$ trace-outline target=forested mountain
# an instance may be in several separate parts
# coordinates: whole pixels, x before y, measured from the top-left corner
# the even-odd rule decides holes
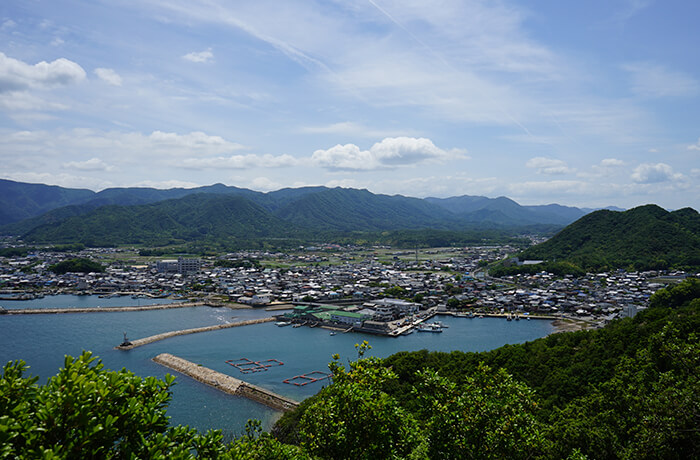
[[[55,186],[51,186],[40,184],[29,184],[0,179],[0,225],[15,222],[42,214],[53,209],[89,200],[95,193],[86,189],[72,189]]]
[[[0,229],[3,234],[22,235],[39,226],[58,223],[68,218],[89,213],[100,207],[109,205],[128,206],[149,204],[199,194],[232,195],[244,197],[286,221],[318,230],[341,231],[374,231],[415,229],[426,228],[460,230],[465,226],[472,227],[476,224],[481,228],[516,227],[535,225],[566,225],[585,214],[583,210],[557,205],[535,206],[522,206],[506,197],[490,198],[475,196],[462,196],[443,199],[433,198],[420,199],[397,195],[391,196],[372,193],[366,190],[319,187],[287,188],[266,193],[220,184],[189,189],[177,188],[165,190],[139,187],[106,189],[96,193],[89,190],[81,190],[1,180],[0,185]]]
[[[687,208],[669,212],[655,205],[645,205],[623,212],[600,210],[587,215],[567,227],[546,242],[532,247],[521,254],[522,259],[536,259],[548,261],[568,261],[586,270],[612,268],[662,269],[676,267],[700,267],[700,214],[695,210]]]
[[[458,220],[445,211],[421,199],[398,196],[379,195],[363,190],[333,188],[306,195],[295,201],[291,202],[275,211],[275,215],[285,220],[301,226],[326,230],[352,231],[357,230],[366,231],[429,228],[455,228],[459,225]]]
[[[429,197],[424,200],[442,207],[464,220],[472,222],[491,222],[509,225],[516,223],[520,225],[525,224],[537,224],[544,223],[566,225],[585,215],[585,212],[577,208],[563,206],[554,204],[539,206],[522,206],[507,197],[499,197],[495,199],[477,196],[459,196],[441,199]]]
[[[140,243],[159,244],[207,239],[252,238],[294,236],[300,232],[292,225],[279,219],[248,199],[233,195],[197,194],[174,200],[168,200],[146,205],[128,206],[109,205],[95,209],[85,214],[71,217],[59,222],[40,225],[22,236],[25,240],[35,242],[67,243],[78,242],[90,245],[136,244]]]

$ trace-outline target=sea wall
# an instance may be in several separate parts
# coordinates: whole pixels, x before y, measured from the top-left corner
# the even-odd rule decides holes
[[[66,308],[50,308],[16,309],[4,309],[3,314],[14,315],[39,314],[83,313],[127,312],[131,312],[155,310],[173,309],[178,308],[184,308],[208,305],[210,304],[203,302],[188,302],[184,303],[160,304],[151,305],[137,306],[105,307]]]
[[[114,348],[122,350],[127,350],[172,337],[177,336],[210,331],[263,323],[268,322],[275,321],[275,317],[266,317],[268,318],[263,318],[238,322],[232,323],[201,327],[182,330],[171,331],[131,341],[127,344],[122,344]]]
[[[293,400],[252,384],[191,362],[168,353],[164,353],[153,358],[153,361],[190,377],[200,382],[211,386],[223,392],[230,394],[247,398],[279,411],[289,411],[297,407],[299,403]]]

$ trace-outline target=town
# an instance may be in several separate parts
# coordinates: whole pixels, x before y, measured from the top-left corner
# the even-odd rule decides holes
[[[188,256],[171,259],[139,256],[138,250],[123,248],[87,248],[71,252],[59,252],[39,249],[26,255],[0,258],[0,308],[3,300],[27,299],[58,294],[114,296],[127,295],[148,298],[168,298],[241,308],[265,308],[280,311],[278,325],[325,327],[333,331],[355,331],[394,336],[414,332],[441,332],[440,322],[427,323],[436,313],[470,317],[501,316],[508,320],[539,318],[567,320],[587,328],[599,327],[616,318],[629,316],[646,307],[649,296],[669,282],[686,276],[682,273],[636,272],[591,273],[583,277],[557,276],[545,272],[501,278],[490,277],[484,268],[491,263],[508,258],[516,249],[507,245],[411,250],[396,250],[386,247],[363,247],[327,245],[303,248],[293,252],[246,251],[202,258]],[[51,265],[73,258],[96,260],[105,267],[103,272],[57,274],[50,270]]]

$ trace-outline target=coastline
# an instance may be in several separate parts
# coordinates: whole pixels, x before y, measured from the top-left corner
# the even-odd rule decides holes
[[[592,329],[595,325],[591,322],[579,319],[567,318],[555,319],[557,320],[552,321],[552,326],[554,327],[554,331],[551,333],[573,332]]]

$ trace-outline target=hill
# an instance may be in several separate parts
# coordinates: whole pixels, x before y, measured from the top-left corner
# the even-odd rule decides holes
[[[0,179],[0,225],[3,225],[40,215],[53,209],[86,201],[92,198],[95,192],[85,189],[74,189],[38,184],[30,184]]]
[[[490,198],[479,196],[469,196],[468,195],[441,199],[429,197],[424,200],[446,209],[462,220],[470,222],[490,222],[503,225],[551,224],[566,225],[585,215],[585,212],[577,208],[563,206],[554,204],[539,206],[523,206],[506,197]]]
[[[112,205],[100,207],[84,214],[73,216],[52,224],[43,224],[31,230],[22,237],[27,241],[38,243],[59,243],[82,242],[88,245],[142,244],[166,244],[211,239],[228,239],[233,238],[248,239],[296,235],[298,231],[287,223],[282,221],[248,199],[234,195],[196,194],[173,200],[168,200],[146,205],[126,206]]]
[[[286,188],[266,193],[220,184],[189,189],[175,188],[165,190],[139,187],[105,189],[97,193],[91,191],[2,180],[0,184],[0,233],[7,235],[25,235],[40,227],[59,224],[71,218],[89,214],[103,206],[135,206],[182,198],[196,194],[226,195],[244,197],[279,218],[296,225],[308,228],[311,232],[326,231],[380,231],[434,229],[461,231],[465,229],[510,229],[527,226],[551,231],[552,226],[559,227],[570,223],[584,214],[583,210],[553,204],[544,206],[522,206],[506,197],[492,198],[469,196],[419,199],[398,195],[391,196],[372,193],[366,190],[319,187]]]
[[[520,257],[524,259],[535,259],[549,261],[568,261],[585,270],[598,270],[614,268],[657,269],[700,267],[700,213],[690,208],[684,208],[673,212],[669,212],[655,205],[645,205],[623,212],[600,210],[587,215],[565,228],[548,241],[532,247],[522,253]]]
[[[275,215],[294,224],[320,230],[351,231],[368,231],[427,228],[457,228],[460,222],[449,213],[421,199],[405,197],[400,195],[392,196],[374,194],[366,190],[334,188],[307,194],[298,199],[289,203],[275,211]]]

